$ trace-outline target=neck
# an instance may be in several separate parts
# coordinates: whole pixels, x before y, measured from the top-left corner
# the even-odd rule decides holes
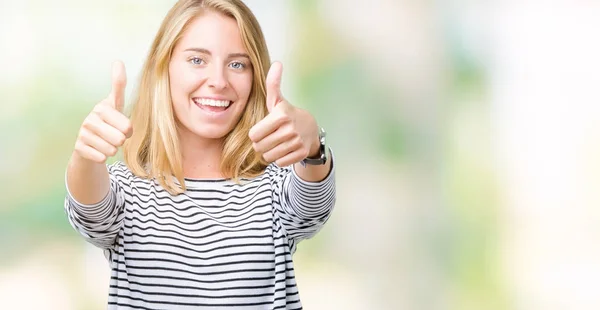
[[[184,177],[196,179],[209,179],[222,178],[224,177],[221,171],[220,166],[221,157],[223,149],[223,139],[209,139],[201,138],[189,132],[182,132],[179,134],[182,156]]]

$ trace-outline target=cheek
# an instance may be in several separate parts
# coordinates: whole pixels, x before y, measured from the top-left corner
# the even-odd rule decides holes
[[[237,76],[230,81],[238,96],[240,100],[241,99],[247,100],[251,91],[252,87],[252,81],[253,83],[252,75],[239,75],[241,76]]]
[[[197,83],[198,78],[192,74],[183,66],[175,64],[171,64],[169,68],[169,81],[171,93],[174,100],[182,100],[187,98],[192,90],[194,90]]]

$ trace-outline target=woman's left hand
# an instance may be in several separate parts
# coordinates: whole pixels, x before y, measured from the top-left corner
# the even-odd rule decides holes
[[[250,129],[249,136],[253,143],[253,147],[258,153],[262,153],[263,158],[268,162],[275,162],[278,166],[283,167],[297,163],[310,156],[316,156],[319,151],[318,127],[315,119],[310,113],[302,109],[295,107],[282,97],[280,89],[282,72],[282,63],[274,62],[267,75],[266,84],[267,91],[266,102],[269,113],[266,117]]]

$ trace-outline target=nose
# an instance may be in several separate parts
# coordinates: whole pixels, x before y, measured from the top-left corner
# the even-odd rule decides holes
[[[217,65],[213,65],[210,71],[208,79],[208,86],[217,90],[221,90],[226,88],[228,84],[227,78],[225,74],[225,70],[223,70],[222,66]]]

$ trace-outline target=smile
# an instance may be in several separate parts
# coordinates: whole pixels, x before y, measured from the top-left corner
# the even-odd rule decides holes
[[[232,101],[226,100],[220,100],[208,98],[202,98],[194,97],[196,98],[192,98],[193,102],[200,108],[203,110],[210,112],[222,112],[228,109],[233,103]]]
[[[197,104],[205,106],[222,107],[228,108],[232,101],[226,100],[218,100],[206,98],[192,98],[193,101]]]

